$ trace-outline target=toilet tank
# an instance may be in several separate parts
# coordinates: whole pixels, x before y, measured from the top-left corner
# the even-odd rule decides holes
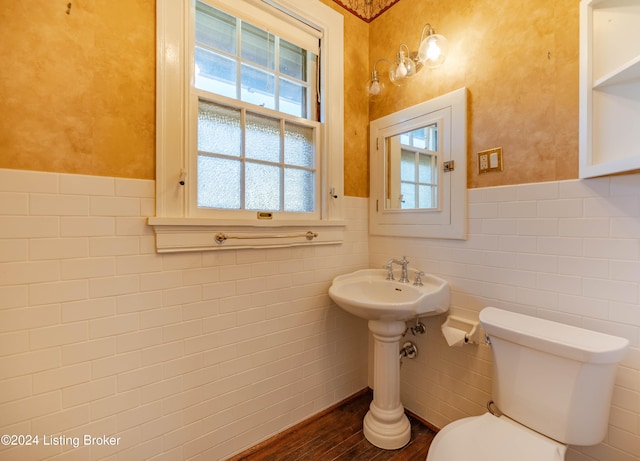
[[[492,398],[500,411],[515,421],[562,443],[578,445],[592,445],[600,443],[606,437],[612,395],[618,362],[623,358],[630,342],[626,339],[491,307],[487,307],[480,312],[480,322],[490,341],[493,355],[493,383]]]

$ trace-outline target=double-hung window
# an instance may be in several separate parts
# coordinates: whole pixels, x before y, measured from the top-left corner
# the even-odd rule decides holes
[[[317,0],[156,0],[158,45],[156,218],[150,220],[157,232],[167,226],[239,226],[248,226],[261,232],[261,228],[325,226],[341,222],[340,201],[343,188],[343,122],[342,16]]]
[[[262,211],[318,214],[320,207],[316,200],[319,196],[318,166],[320,162],[317,73],[320,35],[313,31],[298,31],[303,46],[288,41],[263,27],[259,27],[198,0],[196,4],[194,93],[198,100],[197,147],[197,161],[194,166],[197,173],[197,209]]]

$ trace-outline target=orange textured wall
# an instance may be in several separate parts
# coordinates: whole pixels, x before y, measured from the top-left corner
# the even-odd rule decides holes
[[[406,86],[389,88],[383,100],[370,104],[371,120],[466,85],[469,90],[468,187],[480,187],[577,178],[578,158],[578,102],[579,0],[541,0],[534,2],[515,2],[511,0],[480,0],[420,1],[402,0],[370,24],[370,63],[379,57],[393,58],[400,43],[406,43],[415,51],[423,24],[428,22],[450,41],[450,54],[443,66],[434,70],[423,70]],[[504,154],[504,172],[478,174],[476,152],[502,146]],[[378,70],[382,75],[389,68],[384,64]]]
[[[368,152],[369,100],[364,88],[369,70],[368,50],[369,44],[369,24],[351,14],[331,0],[321,1],[344,15],[344,73],[345,77],[344,88],[344,120],[344,192],[346,196],[369,197],[369,156]]]
[[[447,2],[402,0],[368,25],[330,0],[320,0],[345,15],[345,195],[365,197],[369,194],[368,121],[462,86],[470,88],[469,143],[469,187],[474,187],[577,178],[578,44],[578,0],[543,0],[516,4],[510,0],[451,0]],[[66,14],[67,2],[25,0],[0,3],[0,60],[3,66],[0,76],[0,167],[149,179],[155,175],[155,0],[132,0],[115,5],[109,0],[73,0],[70,14]],[[392,89],[381,102],[369,104],[363,88],[372,64],[377,57],[393,57],[400,42],[416,49],[421,27],[427,21],[451,40],[451,55],[441,69],[420,72],[406,87]],[[494,147],[503,147],[505,172],[478,175],[475,152]]]
[[[15,2],[4,1],[0,3],[0,59],[2,66],[0,77],[0,167],[7,168],[151,179],[155,176],[155,0],[116,2],[105,0],[74,0],[68,13],[66,1],[23,0]]]

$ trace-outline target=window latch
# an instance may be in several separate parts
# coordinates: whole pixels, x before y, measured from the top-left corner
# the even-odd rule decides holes
[[[449,161],[443,162],[443,172],[451,172],[455,170],[455,162],[453,160]]]

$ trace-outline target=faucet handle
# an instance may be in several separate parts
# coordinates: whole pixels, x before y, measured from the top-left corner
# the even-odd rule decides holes
[[[426,274],[422,271],[416,270],[415,273],[415,279],[413,283],[414,286],[423,286],[423,283],[420,277]]]
[[[390,261],[383,266],[388,272],[386,279],[387,280],[394,280],[393,269],[393,263],[394,262]]]

